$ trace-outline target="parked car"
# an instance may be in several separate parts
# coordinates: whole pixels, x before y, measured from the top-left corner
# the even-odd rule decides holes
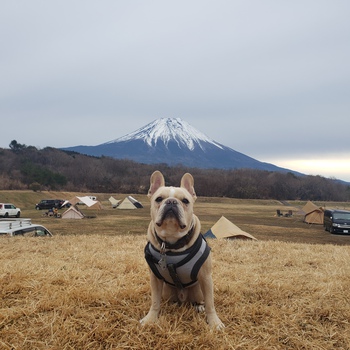
[[[27,218],[25,219],[0,219],[0,235],[17,236],[15,235],[32,236],[52,236],[52,233],[45,227],[39,224],[35,224],[30,221],[32,220]]]
[[[35,209],[39,210],[57,208],[61,208],[64,202],[64,200],[58,199],[46,199],[41,201],[35,205]]]
[[[325,210],[324,215],[324,223],[323,225],[326,231],[328,231],[331,233],[338,233],[349,234],[350,232],[350,211],[342,210]]]
[[[10,203],[0,203],[0,216],[5,217],[9,217],[11,216],[16,217],[20,217],[21,212],[20,208],[18,208],[14,205]]]

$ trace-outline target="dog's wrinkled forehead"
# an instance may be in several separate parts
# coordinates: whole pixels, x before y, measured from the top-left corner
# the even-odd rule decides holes
[[[157,190],[154,195],[155,197],[161,196],[164,198],[173,198],[180,199],[180,200],[186,197],[187,198],[190,200],[191,196],[192,197],[189,192],[185,189],[180,187],[175,187],[171,186],[169,187],[162,187]]]

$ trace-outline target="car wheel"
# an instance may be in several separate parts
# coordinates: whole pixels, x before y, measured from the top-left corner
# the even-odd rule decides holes
[[[40,210],[40,208],[38,207],[34,208],[37,210]]]
[[[4,216],[6,218],[10,217],[9,216],[8,213],[5,213]]]
[[[20,212],[18,212],[16,216],[18,219],[20,216]]]

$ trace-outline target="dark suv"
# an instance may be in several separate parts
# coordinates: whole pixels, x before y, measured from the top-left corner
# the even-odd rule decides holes
[[[350,232],[350,211],[344,210],[325,210],[324,215],[324,226],[325,230],[330,232],[331,233],[338,233],[349,234]]]
[[[64,200],[56,199],[52,199],[54,200],[48,199],[50,200],[42,200],[37,204],[35,205],[35,209],[40,210],[44,209],[61,208],[61,207],[64,202]]]

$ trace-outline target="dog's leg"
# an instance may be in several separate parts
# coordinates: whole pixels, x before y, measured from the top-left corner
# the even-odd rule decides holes
[[[189,301],[195,308],[197,312],[204,312],[205,310],[204,299],[203,295],[202,290],[199,283],[192,287],[190,287],[188,288],[189,292],[189,298],[188,296]]]
[[[225,326],[217,315],[214,304],[214,296],[213,283],[211,273],[211,262],[209,257],[202,267],[199,273],[198,278],[203,294],[204,298],[205,309],[208,325],[213,329],[222,330]]]
[[[205,309],[208,325],[209,323],[210,328],[214,328],[219,330],[224,328],[225,326],[224,325],[217,315],[214,304],[213,290],[213,286],[212,277],[210,276],[206,276],[203,280],[199,281],[203,292],[204,298]]]
[[[172,302],[178,302],[178,299],[176,290],[174,287],[170,287],[168,284],[164,283],[163,285],[163,289],[162,298],[167,301]]]
[[[144,318],[139,321],[143,325],[149,324],[157,322],[160,309],[162,294],[163,285],[163,281],[159,279],[151,272],[150,276],[151,294],[151,305],[150,309],[148,313]]]

